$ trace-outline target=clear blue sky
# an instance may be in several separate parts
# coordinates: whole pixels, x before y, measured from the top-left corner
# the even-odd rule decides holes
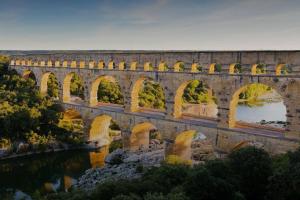
[[[300,49],[300,0],[294,0],[0,0],[0,49],[113,49],[162,49],[185,50],[221,50],[244,49]]]

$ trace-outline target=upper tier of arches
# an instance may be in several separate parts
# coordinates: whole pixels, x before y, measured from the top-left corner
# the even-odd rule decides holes
[[[224,64],[216,63],[202,64],[198,62],[192,62],[186,63],[180,60],[170,63],[163,60],[157,63],[153,63],[149,61],[141,62],[134,60],[128,62],[124,60],[118,62],[113,60],[106,61],[102,60],[91,60],[87,61],[81,60],[39,60],[17,59],[13,59],[10,61],[10,65],[15,66],[22,66],[45,67],[67,68],[92,69],[120,70],[141,71],[153,71],[166,72],[164,71],[182,73],[180,72],[203,73],[214,74],[219,73],[226,74],[247,74],[258,75],[262,74],[279,75],[293,75],[297,73],[296,71],[293,72],[290,64],[286,63],[280,63],[273,65],[268,65],[264,63],[254,63],[250,65],[249,64],[245,65],[240,63],[236,63]]]

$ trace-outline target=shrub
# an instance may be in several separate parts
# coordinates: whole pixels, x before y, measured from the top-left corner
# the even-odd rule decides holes
[[[240,191],[244,194],[247,199],[263,199],[266,192],[266,187],[268,184],[268,178],[271,174],[272,176],[271,160],[267,152],[266,153],[263,149],[259,149],[254,147],[247,147],[241,149],[237,151],[232,152],[229,156],[229,166],[234,172],[237,177],[238,183],[239,188],[240,186]]]

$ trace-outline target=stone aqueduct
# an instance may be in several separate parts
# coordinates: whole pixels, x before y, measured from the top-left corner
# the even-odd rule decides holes
[[[204,134],[211,142],[215,150],[227,152],[236,146],[245,142],[261,144],[266,150],[272,153],[280,153],[297,147],[300,139],[300,70],[300,51],[253,51],[203,52],[185,51],[181,52],[171,51],[80,51],[72,52],[67,51],[63,52],[54,52],[39,54],[16,55],[11,57],[10,67],[22,75],[27,69],[33,72],[42,93],[47,92],[47,80],[51,72],[55,75],[59,84],[59,99],[66,109],[73,108],[80,112],[85,124],[87,136],[94,131],[90,129],[100,129],[101,120],[107,120],[103,115],[111,117],[120,126],[125,147],[129,147],[133,129],[141,123],[150,130],[154,127],[159,130],[165,140],[166,150],[170,149],[177,135],[184,131],[195,130]],[[287,111],[287,127],[283,130],[270,130],[252,127],[240,128],[235,125],[235,108],[237,103],[238,91],[245,86],[253,83],[261,83],[269,86],[276,90],[282,97]],[[181,118],[181,105],[183,88],[192,80],[201,80],[213,89],[218,103],[218,115],[217,119],[200,118],[194,119]],[[158,82],[165,92],[166,108],[164,112],[143,112],[138,105],[138,92],[143,81],[148,78]],[[124,105],[119,107],[106,105],[97,106],[97,91],[99,83],[103,78],[107,78],[120,84],[124,99]],[[78,74],[84,82],[85,101],[81,104],[73,104],[69,102],[70,96],[70,82],[72,73]],[[266,74],[256,74],[255,68],[263,62],[266,67]],[[284,75],[279,73],[284,65],[290,69],[289,73]],[[238,63],[242,68],[242,73],[235,73],[234,68]],[[214,68],[217,64],[221,64],[222,68],[221,72],[215,72]],[[185,67],[179,70],[179,65]],[[198,70],[201,65],[202,71]]]

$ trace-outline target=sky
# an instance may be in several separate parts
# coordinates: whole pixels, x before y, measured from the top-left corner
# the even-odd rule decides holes
[[[0,0],[0,50],[7,50],[113,50],[237,50],[281,50],[300,49],[300,0]]]

